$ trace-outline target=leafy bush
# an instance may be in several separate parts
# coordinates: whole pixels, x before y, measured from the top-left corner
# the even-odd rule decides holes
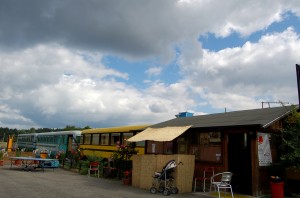
[[[286,120],[285,125],[282,131],[282,146],[281,144],[282,154],[280,158],[280,159],[284,166],[288,167],[292,167],[296,169],[300,170],[300,118],[299,114],[296,110],[296,108],[295,107],[292,113]]]

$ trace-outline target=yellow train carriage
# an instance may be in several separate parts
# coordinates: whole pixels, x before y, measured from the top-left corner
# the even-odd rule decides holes
[[[80,149],[81,149],[84,155],[91,156],[96,156],[104,158],[110,158],[113,152],[117,150],[117,143],[126,144],[126,140],[147,128],[150,125],[141,125],[137,126],[124,126],[108,128],[103,128],[87,129],[82,131],[82,140],[80,145]],[[136,149],[138,150],[138,154],[145,154],[145,142],[138,142]]]

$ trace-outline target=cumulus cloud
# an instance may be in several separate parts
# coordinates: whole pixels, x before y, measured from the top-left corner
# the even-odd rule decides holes
[[[261,101],[284,101],[295,104],[297,100],[296,96],[297,88],[295,69],[295,63],[299,62],[298,52],[300,51],[300,41],[299,36],[292,28],[288,28],[285,32],[269,34],[264,36],[256,43],[247,42],[241,47],[223,49],[217,52],[207,50],[203,50],[203,58],[198,58],[201,56],[190,57],[188,64],[185,62],[184,57],[181,63],[185,76],[195,93],[199,93],[200,97],[204,98],[217,108],[227,107],[233,109],[258,108]]]
[[[177,108],[171,108],[174,103],[170,101],[172,97],[179,97],[185,90],[175,85],[170,87],[175,90],[166,91],[163,96],[160,91],[141,91],[117,79],[128,79],[129,75],[106,67],[93,59],[94,54],[83,54],[75,51],[71,51],[63,47],[55,45],[39,46],[9,54],[5,53],[0,54],[0,60],[2,75],[0,92],[1,90],[1,119],[4,124],[7,117],[14,116],[14,122],[24,122],[25,126],[36,126],[61,127],[72,124],[78,126],[86,126],[84,125],[98,126],[117,125],[154,123],[160,116],[165,117],[175,113]],[[173,92],[176,94],[166,99],[166,95]],[[161,90],[167,89],[165,85],[160,85]],[[6,115],[10,108],[12,113]],[[149,89],[155,89],[156,85]]]
[[[154,0],[142,1],[138,0],[120,1],[112,1],[108,0],[83,2],[78,0],[74,1],[68,0],[64,1],[56,0],[44,2],[33,0],[23,2],[13,1],[1,1],[0,6],[0,37],[1,47],[5,49],[27,48],[40,43],[58,42],[63,45],[73,48],[119,54],[128,58],[141,58],[159,56],[161,60],[171,60],[174,56],[173,46],[184,38],[197,38],[200,34],[211,32],[221,36],[226,36],[235,31],[246,35],[266,27],[276,21],[281,21],[284,10],[299,10],[299,3],[295,1],[287,3],[270,0],[266,1],[244,2],[233,0],[221,2],[217,0],[209,1],[180,1],[166,0],[160,1]]]
[[[4,104],[0,104],[0,125],[10,128],[30,128],[39,126],[35,123],[29,118],[24,117],[21,112],[17,109],[10,108],[9,106]]]
[[[269,0],[244,2],[236,0],[221,1],[217,0],[138,0],[118,1],[104,0],[98,1],[62,0],[43,1],[35,0],[21,1],[0,1],[0,118],[2,126],[33,127],[63,127],[67,125],[86,126],[117,126],[129,124],[154,123],[171,118],[180,111],[197,109],[202,115],[201,107],[210,106],[217,109],[227,107],[231,109],[255,108],[261,100],[278,100],[296,102],[294,66],[299,60],[299,34],[291,27],[284,31],[265,35],[256,42],[249,42],[235,48],[226,48],[216,52],[204,49],[199,41],[199,37],[208,34],[218,37],[226,37],[234,33],[244,38],[273,24],[284,20],[286,12],[290,12],[299,17],[300,7],[298,0],[286,2]],[[144,79],[131,85],[132,74],[125,69],[113,68],[102,62],[103,58],[109,55],[129,61],[152,61],[151,64],[160,66],[150,68],[147,64],[141,65],[143,73],[148,75],[149,79]],[[177,78],[167,82],[162,76],[168,76],[168,66],[174,62],[179,69]]]

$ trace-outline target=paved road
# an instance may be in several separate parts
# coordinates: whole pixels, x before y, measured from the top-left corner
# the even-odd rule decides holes
[[[126,186],[122,185],[121,181],[117,180],[106,179],[93,177],[89,177],[73,172],[59,168],[52,171],[52,169],[46,169],[45,172],[39,171],[25,171],[13,168],[11,170],[10,165],[6,165],[0,168],[0,197],[3,198],[53,198],[67,198],[71,197],[90,198],[98,197],[103,198],[145,198],[166,197],[161,194],[152,194],[147,190],[137,188],[130,186]],[[168,197],[174,197],[193,198],[204,197],[208,198],[208,196],[190,193],[184,194],[173,194]]]

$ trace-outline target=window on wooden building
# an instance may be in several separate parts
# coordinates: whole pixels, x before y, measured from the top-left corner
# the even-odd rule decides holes
[[[192,144],[190,144],[189,150],[189,154],[193,154],[197,160],[209,162],[212,162],[221,163],[222,161],[221,137],[221,132],[207,132],[205,133],[197,133],[196,135],[196,139],[192,138]]]

